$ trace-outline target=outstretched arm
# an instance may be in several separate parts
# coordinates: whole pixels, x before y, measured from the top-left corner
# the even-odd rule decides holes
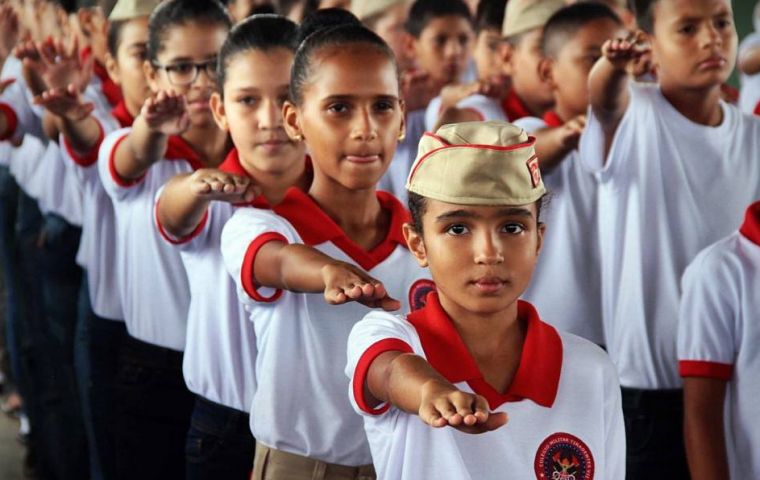
[[[561,126],[552,128],[547,128],[537,131],[533,134],[536,138],[536,143],[535,147],[536,151],[542,171],[549,172],[554,168],[573,150],[577,148],[579,139],[585,126],[586,120],[586,115],[581,115],[571,119]]]
[[[463,432],[472,434],[483,433],[499,428],[507,423],[507,416],[505,412],[491,413],[485,397],[460,391],[443,377],[422,357],[412,354],[395,351],[381,353],[372,363],[369,369],[364,387],[364,397],[374,406],[383,402],[387,402],[408,413],[417,415],[426,423],[435,428],[450,426]]]
[[[34,98],[35,104],[41,105],[54,115],[58,129],[63,135],[65,140],[74,152],[82,156],[89,156],[99,145],[99,141],[102,137],[102,129],[99,123],[92,115],[95,106],[90,102],[86,102],[74,85],[70,84],[67,88],[56,88],[48,90]]]
[[[161,194],[157,207],[157,213],[160,224],[170,235],[181,238],[190,235],[201,222],[206,211],[211,201],[224,201],[233,203],[244,202],[251,202],[259,192],[249,178],[228,173],[215,169],[200,169],[190,174],[181,174],[176,176],[166,184]]]
[[[189,126],[190,121],[184,96],[173,91],[160,91],[147,99],[144,104],[139,115],[136,119],[126,141],[122,142],[115,151],[114,162],[116,172],[122,179],[131,180],[139,178],[155,163],[165,155],[169,136],[182,134]]]

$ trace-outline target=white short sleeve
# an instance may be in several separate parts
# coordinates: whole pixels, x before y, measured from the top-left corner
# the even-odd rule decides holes
[[[517,126],[525,130],[528,134],[532,134],[539,130],[549,127],[544,120],[536,117],[524,117],[512,122]]]
[[[693,376],[730,380],[737,352],[738,342],[735,333],[738,309],[741,304],[739,297],[734,290],[735,280],[732,280],[728,268],[720,263],[719,247],[722,242],[708,248],[698,255],[686,270],[682,279],[683,294],[679,312],[678,347],[679,372],[682,377]]]
[[[348,340],[346,374],[350,380],[349,395],[354,410],[361,415],[379,415],[386,412],[389,408],[389,404],[382,404],[373,408],[369,406],[364,396],[364,387],[369,369],[373,361],[381,354],[388,351],[413,352],[413,337],[417,337],[411,325],[405,319],[386,312],[372,311],[353,327]]]
[[[131,127],[117,130],[105,136],[100,148],[98,159],[98,170],[103,187],[111,198],[116,202],[135,192],[139,191],[144,179],[144,176],[138,179],[128,180],[121,178],[116,172],[114,165],[114,158],[116,149],[128,136],[131,131]]]
[[[240,301],[248,307],[254,306],[259,302],[274,302],[281,296],[282,292],[274,289],[259,287],[253,283],[253,265],[256,255],[261,247],[271,241],[279,241],[287,243],[302,243],[294,229],[287,221],[270,211],[251,207],[238,209],[223,227],[221,238],[221,248],[226,268],[236,285]]]

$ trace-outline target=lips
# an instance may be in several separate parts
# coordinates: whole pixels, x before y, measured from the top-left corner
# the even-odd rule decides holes
[[[698,64],[698,68],[701,70],[720,69],[724,67],[727,63],[726,59],[720,56],[713,56],[703,61]]]
[[[344,156],[345,160],[351,163],[358,164],[370,164],[381,161],[381,156],[378,154],[373,154],[367,153],[365,154],[348,154]]]
[[[477,289],[483,293],[490,294],[497,293],[506,286],[507,282],[501,278],[488,276],[489,277],[482,277],[471,282]]]

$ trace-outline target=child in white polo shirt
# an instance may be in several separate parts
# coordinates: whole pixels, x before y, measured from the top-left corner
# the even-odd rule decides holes
[[[426,295],[426,306],[403,317],[373,311],[355,326],[349,338],[347,376],[353,380],[349,395],[356,411],[363,416],[379,479],[451,478],[494,479],[508,475],[515,478],[557,479],[624,478],[625,448],[620,392],[614,367],[601,349],[583,338],[561,332],[541,320],[533,306],[518,299],[530,281],[542,245],[544,226],[539,219],[544,190],[532,137],[516,126],[500,122],[474,122],[445,126],[424,138],[408,181],[413,222],[404,226],[405,239],[420,265],[429,268],[437,290]]]
[[[684,379],[685,435],[687,454],[692,480],[723,478],[742,479],[760,478],[760,405],[757,401],[760,391],[757,374],[760,369],[760,358],[757,354],[757,347],[760,343],[760,216],[760,202],[755,202],[746,211],[744,222],[738,231],[708,247],[699,254],[686,270],[683,279],[683,295],[680,310],[678,337],[679,372]]]
[[[685,479],[688,475],[683,446],[683,413],[682,382],[677,369],[676,337],[681,275],[687,266],[702,249],[736,230],[745,206],[760,197],[760,163],[756,159],[760,146],[760,119],[748,116],[721,100],[721,86],[729,78],[735,62],[737,37],[730,0],[652,0],[641,4],[639,24],[645,32],[606,43],[589,77],[590,110],[580,144],[580,158],[593,170],[599,184],[599,230],[602,308],[606,346],[620,374],[629,448],[627,475],[631,478],[649,478],[656,475]],[[657,83],[644,84],[632,81],[630,72],[638,59],[650,54],[657,69]]]
[[[258,349],[256,360],[257,387],[251,409],[251,431],[257,440],[253,479],[311,479],[374,478],[372,459],[360,418],[354,415],[345,393],[349,383],[339,368],[346,355],[346,340],[354,323],[367,311],[357,303],[335,307],[328,304],[357,299],[370,306],[396,310],[426,284],[416,282],[426,276],[405,247],[401,228],[409,214],[391,194],[374,190],[377,182],[387,169],[404,126],[404,110],[399,91],[398,72],[392,51],[377,35],[362,26],[349,24],[315,31],[299,46],[291,73],[290,100],[284,106],[285,127],[292,138],[305,142],[312,159],[314,178],[308,192],[291,188],[273,210],[238,209],[222,231],[222,251],[228,271],[237,284],[239,297],[245,303],[254,324]]]

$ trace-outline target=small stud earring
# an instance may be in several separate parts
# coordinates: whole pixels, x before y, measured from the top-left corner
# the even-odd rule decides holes
[[[401,131],[398,137],[398,141],[400,142],[405,140],[406,136],[406,134],[405,129]]]
[[[292,139],[297,142],[299,142],[303,141],[304,138],[302,134],[298,133],[300,134],[296,134]]]

